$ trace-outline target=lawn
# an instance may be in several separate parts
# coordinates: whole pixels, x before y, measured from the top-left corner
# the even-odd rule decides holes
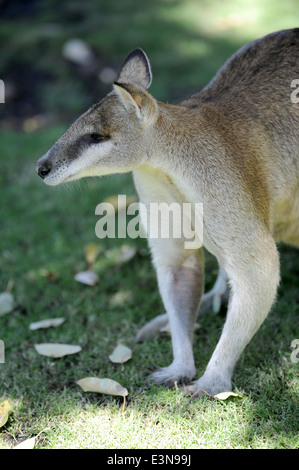
[[[7,16],[0,22],[0,36],[6,45],[0,56],[1,79],[20,87],[16,72],[24,73],[23,92],[9,103],[1,104],[1,160],[0,187],[1,191],[0,292],[10,290],[16,302],[15,310],[0,317],[0,338],[5,344],[5,363],[0,363],[0,404],[7,398],[13,409],[5,425],[0,428],[0,448],[11,448],[28,438],[38,435],[34,448],[53,449],[175,449],[232,448],[293,449],[299,447],[299,366],[291,361],[291,341],[299,336],[298,250],[280,245],[282,278],[277,300],[270,314],[240,359],[234,377],[234,391],[240,395],[224,401],[207,398],[191,401],[183,394],[180,387],[172,390],[146,383],[148,375],[158,367],[171,363],[171,344],[168,335],[161,335],[137,345],[134,340],[137,331],[146,321],[163,312],[146,240],[98,239],[95,233],[96,205],[115,194],[135,195],[131,175],[119,175],[52,188],[45,186],[35,173],[35,162],[56,140],[78,114],[109,89],[110,85],[100,82],[90,88],[90,79],[61,58],[61,49],[65,41],[78,36],[93,47],[101,70],[107,66],[117,69],[129,51],[138,45],[145,49],[152,61],[154,77],[151,93],[159,99],[175,101],[204,86],[228,56],[245,42],[277,29],[296,26],[299,8],[293,1],[278,2],[238,1],[221,2],[195,1],[146,2],[141,9],[138,1],[125,0],[116,4],[107,1],[63,2],[48,0],[31,15]],[[194,346],[198,376],[203,372],[219,337],[227,313],[223,307],[218,315],[210,312],[199,320],[200,327],[195,333]],[[86,376],[106,377],[117,381],[129,390],[124,410],[122,397],[84,392],[75,382]],[[45,342],[78,344],[83,348],[80,353],[56,359],[39,355],[33,345]],[[92,267],[100,278],[95,286],[87,286],[74,280],[75,274],[87,269],[86,248],[91,244],[97,244],[99,253]],[[108,357],[120,340],[133,350],[132,358],[122,366],[111,362]],[[28,326],[33,322],[54,317],[65,317],[65,322],[60,327],[31,331]],[[206,253],[206,289],[212,286],[217,270],[216,260]],[[135,255],[123,261],[119,256],[124,245],[135,249]],[[30,91],[30,76],[36,86]]]

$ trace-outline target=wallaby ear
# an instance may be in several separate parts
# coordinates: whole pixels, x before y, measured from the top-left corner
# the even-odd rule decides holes
[[[144,90],[148,89],[151,84],[152,79],[152,75],[151,68],[149,61],[145,53],[142,49],[139,48],[134,50],[129,54],[124,63],[121,70],[116,83],[132,85],[136,87]]]
[[[135,100],[130,92],[123,86],[117,83],[114,83],[113,87],[115,91],[124,107],[129,111],[134,111],[139,119],[141,118],[140,106],[138,106],[138,104]]]
[[[134,86],[127,86],[116,83],[114,83],[114,90],[120,100],[122,104],[128,112],[134,112],[138,119],[146,125],[154,123],[158,116],[158,112],[156,100],[147,92],[139,89]]]

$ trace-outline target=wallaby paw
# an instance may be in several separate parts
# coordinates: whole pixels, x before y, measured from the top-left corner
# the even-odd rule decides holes
[[[200,398],[204,396],[213,396],[219,393],[231,391],[232,387],[231,379],[227,377],[223,377],[209,376],[208,374],[204,374],[201,378],[194,382],[184,388],[184,393],[191,395],[191,399]]]
[[[184,385],[189,383],[195,375],[196,373],[195,367],[191,367],[188,369],[185,367],[179,366],[173,363],[170,366],[161,368],[156,371],[149,376],[149,381],[153,381],[158,384],[162,384],[168,387],[172,387],[179,383]]]

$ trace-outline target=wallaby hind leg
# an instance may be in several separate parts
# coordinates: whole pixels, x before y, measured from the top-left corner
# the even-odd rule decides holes
[[[232,389],[231,379],[235,365],[241,354],[256,332],[267,315],[275,298],[279,279],[279,263],[277,250],[273,238],[269,235],[268,240],[260,240],[259,250],[250,252],[252,263],[248,264],[248,259],[237,258],[229,260],[227,271],[230,279],[231,291],[227,317],[220,339],[202,377],[185,389],[196,396],[201,396],[205,391],[212,395]]]
[[[223,303],[227,302],[229,295],[229,290],[227,282],[227,276],[223,269],[220,266],[218,273],[216,281],[212,289],[208,292],[203,295],[201,300],[199,309],[197,314],[197,318],[208,312],[213,310],[216,314],[220,308]],[[158,334],[161,330],[169,328],[169,321],[167,313],[165,313],[157,316],[143,326],[138,332],[136,336],[136,342],[142,342],[148,337]]]
[[[158,283],[161,296],[168,315],[171,333],[173,353],[173,361],[170,366],[159,369],[149,377],[156,382],[171,385],[177,382],[188,383],[195,375],[195,369],[192,343],[194,326],[201,297],[204,283],[203,262],[203,255],[202,250],[193,251],[189,250],[185,250],[170,240],[166,240],[167,247],[159,241],[152,248],[154,263],[156,266]]]

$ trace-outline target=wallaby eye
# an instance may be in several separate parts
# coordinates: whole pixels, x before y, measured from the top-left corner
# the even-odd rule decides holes
[[[91,133],[89,136],[91,141],[94,143],[98,143],[109,139],[109,136],[96,133]]]

